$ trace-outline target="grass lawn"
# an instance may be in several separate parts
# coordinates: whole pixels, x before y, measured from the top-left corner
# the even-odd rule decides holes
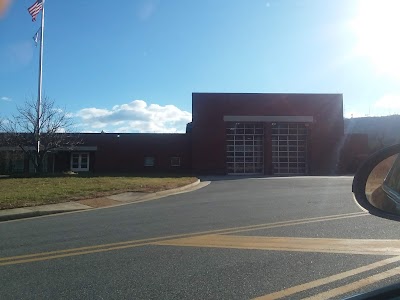
[[[156,177],[118,176],[77,176],[73,176],[18,178],[0,178],[0,209],[5,209],[21,207],[64,202],[72,200],[77,200],[104,196],[128,191],[133,192],[153,192],[180,187],[194,182],[198,179],[194,177],[174,177],[162,176]]]

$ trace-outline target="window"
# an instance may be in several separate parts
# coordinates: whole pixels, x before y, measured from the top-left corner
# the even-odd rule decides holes
[[[174,167],[179,167],[181,164],[180,157],[171,157],[171,166]]]
[[[155,161],[154,157],[145,157],[144,160],[144,166],[149,167],[154,166],[155,162]]]
[[[71,170],[74,171],[89,171],[89,153],[72,153],[71,156]]]

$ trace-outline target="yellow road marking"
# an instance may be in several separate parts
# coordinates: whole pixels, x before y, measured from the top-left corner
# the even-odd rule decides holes
[[[118,246],[100,249],[95,249],[84,251],[69,253],[61,254],[57,254],[49,256],[36,257],[11,261],[8,261],[0,263],[0,266],[4,266],[11,265],[26,263],[42,261],[54,259],[59,258],[68,257],[87,254],[97,253],[115,250],[130,248],[142,246],[151,244],[151,242],[146,242],[148,243],[139,243],[131,245]]]
[[[371,276],[343,286],[336,288],[330,290],[313,296],[305,299],[311,300],[328,299],[350,292],[375,283],[394,276],[399,276],[400,266],[395,268],[391,269]]]
[[[262,300],[277,299],[285,297],[317,287],[324,285],[359,274],[365,272],[396,262],[400,261],[400,256],[393,257],[383,260],[364,266],[347,271],[324,278],[323,278],[303,284],[288,288],[284,290],[258,297],[254,300]],[[323,296],[319,299],[325,299]]]
[[[94,249],[124,245],[143,242],[149,242],[161,240],[166,239],[171,239],[190,236],[209,234],[218,233],[222,233],[226,234],[252,230],[259,229],[272,228],[284,226],[288,226],[308,223],[325,221],[334,220],[345,218],[355,217],[362,216],[366,216],[369,214],[361,213],[349,213],[351,214],[336,215],[304,219],[285,221],[270,223],[238,227],[229,228],[216,230],[212,230],[200,232],[174,235],[129,241],[105,244],[60,250],[38,253],[17,256],[0,258],[0,262],[5,261],[11,260],[28,258],[37,256],[54,255],[52,254],[66,253]]]
[[[296,220],[284,221],[245,226],[214,230],[205,231],[194,233],[179,234],[145,239],[135,240],[113,243],[90,246],[60,250],[52,251],[0,258],[0,266],[28,262],[72,256],[113,250],[139,246],[136,244],[147,245],[162,240],[209,234],[216,234],[214,233],[226,234],[257,229],[272,228],[283,226],[287,226],[310,223],[334,220],[361,216],[365,216],[369,215],[363,212],[361,213],[353,213],[310,218]]]
[[[201,247],[224,248],[262,250],[281,251],[289,251],[321,253],[341,253],[352,254],[375,255],[400,255],[400,240],[347,239],[317,238],[281,237],[241,236],[210,234],[212,235],[206,235],[161,241],[153,243],[159,245],[180,246]]]
[[[280,227],[291,226],[296,225],[307,224],[324,221],[329,221],[334,220],[345,219],[355,217],[365,216],[369,216],[369,214],[362,212],[364,213],[359,213],[350,215],[338,216],[333,216],[329,218],[319,219],[318,218],[314,219],[309,219],[294,221],[290,223],[284,224],[285,223],[278,224],[280,223],[275,223],[262,225],[254,226],[251,228],[242,228],[234,229],[230,230],[228,234],[237,233],[241,232],[258,230],[265,229],[270,229]]]

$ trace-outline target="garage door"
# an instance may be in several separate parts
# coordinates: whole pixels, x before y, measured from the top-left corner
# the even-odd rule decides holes
[[[272,157],[274,172],[277,175],[302,175],[307,173],[307,128],[305,124],[299,123],[274,123],[272,127]]]
[[[264,127],[262,123],[242,123],[228,122],[226,128],[226,151],[227,173],[230,174],[242,175],[249,174],[263,174],[263,169],[264,165],[263,161],[264,153]]]

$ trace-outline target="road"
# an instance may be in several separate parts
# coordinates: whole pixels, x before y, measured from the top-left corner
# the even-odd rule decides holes
[[[75,213],[50,216],[0,223],[0,299],[250,299],[260,297],[264,299],[284,298],[289,299],[323,299],[330,298],[337,299],[400,281],[400,223],[378,218],[362,212],[351,198],[351,177],[242,178],[228,177],[213,181],[206,187],[192,192],[141,203]]]

